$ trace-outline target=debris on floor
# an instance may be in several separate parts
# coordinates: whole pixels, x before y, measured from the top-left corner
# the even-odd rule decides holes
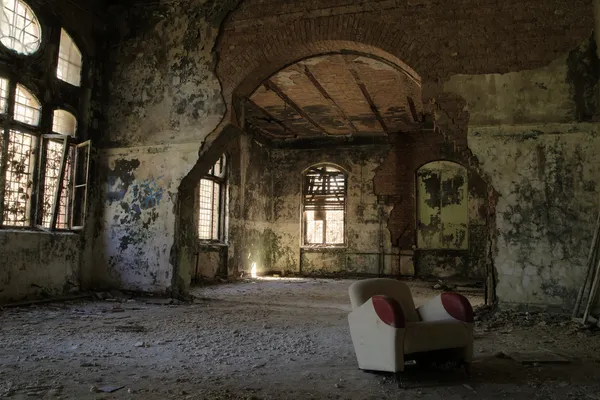
[[[546,351],[515,352],[509,352],[507,356],[519,363],[527,365],[530,364],[567,364],[571,362],[568,359],[550,351],[544,350]]]

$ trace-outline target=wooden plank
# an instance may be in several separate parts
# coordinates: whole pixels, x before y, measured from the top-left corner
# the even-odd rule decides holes
[[[356,126],[352,122],[345,112],[336,102],[329,94],[324,87],[320,84],[316,78],[309,69],[307,65],[304,68],[304,73],[315,87],[325,99],[329,101],[332,106],[333,107],[339,110],[340,113],[347,122],[354,132],[354,133],[358,133]]]
[[[307,114],[306,114],[302,108],[297,105],[284,91],[271,80],[267,80],[264,84],[266,88],[274,92],[286,103],[300,115],[312,124],[316,128],[325,135],[329,135],[329,133],[312,118]]]
[[[349,70],[368,103],[377,120],[386,134],[390,134],[388,128],[383,118],[373,100],[365,85],[360,77],[358,73],[353,67],[349,65]]]
[[[579,312],[584,293],[592,277],[594,271],[593,267],[594,261],[598,256],[598,252],[600,227],[600,206],[598,212],[594,234],[587,262],[587,268],[586,277],[579,291],[577,299],[574,308],[573,312],[572,317],[575,318],[579,315]]]

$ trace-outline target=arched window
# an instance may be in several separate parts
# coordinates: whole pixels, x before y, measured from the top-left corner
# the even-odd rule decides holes
[[[452,249],[456,250],[467,249],[469,244],[468,231],[468,176],[466,168],[458,164],[447,161],[435,161],[422,166],[417,172],[417,243],[419,249]]]
[[[41,104],[31,92],[23,86],[17,83],[16,87],[15,104],[13,114],[14,121],[24,122],[23,123],[34,126],[38,126],[40,121],[41,111]]]
[[[80,87],[82,67],[82,55],[79,49],[70,36],[64,29],[62,29],[60,42],[59,53],[57,68],[57,78],[74,86]]]
[[[346,174],[336,166],[330,165],[317,165],[306,170],[303,177],[303,217],[304,245],[329,246],[338,246],[345,244],[345,214],[347,187],[347,181]]]
[[[77,124],[77,120],[75,116],[71,113],[62,109],[54,110],[53,117],[53,133],[74,137],[76,136]]]
[[[35,53],[39,48],[41,43],[41,30],[40,25],[35,15],[29,6],[22,1],[18,0],[0,0],[1,13],[0,16],[0,43],[12,50],[18,53],[27,55]]]
[[[54,81],[59,79],[76,86],[80,86],[83,61],[81,52],[64,29],[54,26],[56,30],[61,29],[60,42],[48,41],[48,50],[54,52],[54,61],[50,58],[36,59],[36,63],[47,63],[39,68],[24,68],[14,72],[15,79],[0,78],[0,228],[11,227],[72,230],[81,229],[85,220],[90,152],[90,141],[81,143],[77,114],[66,109],[78,110],[83,92],[72,91],[66,99],[61,91],[51,90]],[[10,49],[22,54],[32,54],[42,46],[40,24],[29,6],[20,0],[0,0],[0,43]],[[13,61],[8,54],[5,64],[19,68],[28,58],[14,56]]]
[[[198,236],[200,240],[225,241],[225,215],[224,211],[226,207],[225,203],[226,199],[226,159],[223,155],[205,176],[200,181],[198,189],[198,205],[197,209],[198,217]]]

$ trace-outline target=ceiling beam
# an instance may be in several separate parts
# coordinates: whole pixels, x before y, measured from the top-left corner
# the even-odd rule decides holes
[[[347,122],[356,135],[358,131],[356,127],[352,122],[345,112],[328,93],[324,87],[320,83],[314,75],[309,69],[307,65],[304,65],[304,68],[298,67],[302,69],[304,73],[311,82],[324,98],[329,101],[329,102],[333,107],[338,109],[340,113]]]
[[[367,89],[366,85],[362,81],[358,73],[354,67],[354,63],[346,58],[344,58],[348,66],[348,69],[354,78],[355,81],[369,105],[371,110],[374,114],[379,123],[383,129],[384,133],[389,134],[388,128],[384,120]]]
[[[273,122],[283,128],[285,132],[290,132],[291,136],[296,137],[298,136],[291,127],[288,126],[284,123],[276,118],[269,112],[265,109],[250,99],[247,99],[247,103],[253,108],[257,110],[267,118],[268,120]],[[276,134],[270,133],[272,136]],[[266,129],[260,129],[263,131]],[[289,136],[284,136],[287,137]]]
[[[268,89],[276,93],[280,98],[300,115],[312,124],[316,128],[325,135],[330,135],[327,131],[315,121],[300,107],[291,99],[287,95],[279,86],[269,79],[264,82],[264,86]]]
[[[419,123],[421,122],[419,118],[414,100],[409,96],[407,96],[407,100],[413,120],[415,123]]]

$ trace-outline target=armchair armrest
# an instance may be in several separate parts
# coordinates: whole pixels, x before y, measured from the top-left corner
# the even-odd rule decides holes
[[[473,323],[474,320],[472,307],[467,298],[457,293],[443,293],[428,301],[428,302],[417,309],[422,321],[432,321],[455,320],[461,321],[467,323]]]
[[[406,321],[401,306],[393,299],[386,296],[375,295],[360,306],[354,309],[348,316],[351,337],[353,342],[360,369],[396,372],[404,369],[404,355],[403,346]]]

